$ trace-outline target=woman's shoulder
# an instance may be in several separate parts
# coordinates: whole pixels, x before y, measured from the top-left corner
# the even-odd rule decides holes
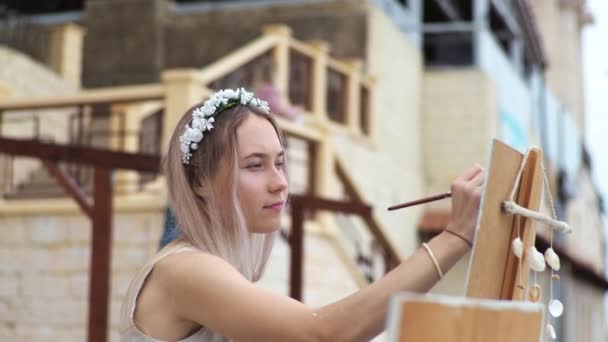
[[[201,277],[208,278],[213,278],[217,275],[224,273],[236,273],[240,275],[232,265],[220,257],[186,244],[182,246],[166,246],[170,249],[173,248],[174,252],[168,253],[157,261],[154,269],[155,277],[162,279],[165,284],[170,284],[176,282],[182,282],[189,279],[195,278],[200,279]],[[162,249],[159,253],[163,253]]]

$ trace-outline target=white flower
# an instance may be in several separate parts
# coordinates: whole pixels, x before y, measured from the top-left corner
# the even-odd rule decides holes
[[[207,101],[203,107],[202,106],[202,111],[205,116],[210,116],[214,114],[216,110],[216,106],[211,103],[207,103]]]
[[[231,89],[225,89],[223,92],[223,96],[224,96],[229,99],[238,99],[239,95],[238,92]]]
[[[216,95],[214,95],[214,96],[205,102],[204,107],[213,107],[215,111],[215,108],[221,103],[221,99]]]
[[[201,129],[203,131],[210,131],[215,126],[211,125],[215,122],[214,118],[210,118],[208,119],[203,119]]]
[[[206,119],[202,118],[204,119],[200,119],[197,117],[195,117],[192,122],[192,128],[200,130],[202,130],[201,128],[204,120]]]
[[[259,107],[263,110],[268,113],[270,112],[270,108],[268,102],[261,100],[259,102]]]
[[[200,106],[199,108],[195,108],[192,113],[192,117],[195,118],[204,116],[204,114]]]
[[[189,141],[198,142],[200,142],[201,141],[203,137],[203,133],[198,129],[192,128],[188,128],[187,132],[186,133]]]
[[[182,143],[180,147],[182,153],[184,154],[188,154],[189,152],[189,148],[190,148],[188,144],[186,144]]]
[[[241,90],[241,104],[246,105],[253,99],[253,93],[245,91],[242,87]]]

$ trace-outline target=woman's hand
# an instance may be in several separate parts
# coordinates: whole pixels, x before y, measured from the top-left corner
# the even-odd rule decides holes
[[[451,219],[447,229],[461,235],[471,242],[473,241],[475,234],[475,229],[479,212],[481,195],[484,181],[485,173],[484,169],[480,165],[476,164],[466,171],[451,183],[451,192],[452,206]]]

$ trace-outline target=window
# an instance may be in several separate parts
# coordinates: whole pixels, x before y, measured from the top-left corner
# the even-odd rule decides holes
[[[472,65],[474,61],[473,50],[473,32],[442,32],[440,33],[430,33],[424,34],[423,52],[426,66],[465,66]]]
[[[395,1],[404,7],[409,7],[409,0],[397,0]]]

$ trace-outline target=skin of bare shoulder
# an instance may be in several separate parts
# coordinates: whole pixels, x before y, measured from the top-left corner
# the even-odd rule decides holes
[[[180,340],[190,335],[201,327],[200,325],[190,320],[183,319],[175,314],[171,308],[172,297],[167,296],[167,283],[169,274],[167,271],[174,267],[175,263],[179,261],[181,255],[175,255],[166,257],[157,262],[147,278],[138,296],[134,319],[139,330],[143,332],[148,336],[156,339],[165,341]]]
[[[163,286],[164,296],[172,299],[168,310],[186,321],[195,322],[221,334],[238,341],[324,341],[324,324],[316,318],[314,310],[291,298],[276,294],[257,286],[246,279],[231,265],[221,258],[204,252],[185,252],[166,257],[157,264],[157,281]]]

